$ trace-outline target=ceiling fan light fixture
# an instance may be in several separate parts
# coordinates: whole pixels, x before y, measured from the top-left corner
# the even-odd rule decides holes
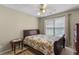
[[[45,4],[40,4],[39,12],[38,15],[41,15],[45,13],[46,11],[46,9],[47,5]]]
[[[47,12],[45,11],[47,10],[42,10],[43,13]]]
[[[38,12],[37,15],[41,16],[41,15],[45,14],[41,12],[42,13]]]
[[[45,13],[47,11],[45,9],[41,9],[40,12],[41,13]]]

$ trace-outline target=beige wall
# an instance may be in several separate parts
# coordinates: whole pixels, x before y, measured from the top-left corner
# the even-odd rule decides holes
[[[70,47],[74,47],[74,25],[77,23],[79,23],[79,9],[74,9],[76,10],[66,11],[68,12],[63,12],[58,14],[52,15],[47,17],[39,18],[39,28],[41,31],[41,33],[44,33],[44,29],[43,24],[44,26],[44,20],[50,19],[55,17],[66,16],[65,26],[66,30],[65,28],[66,40],[66,46],[67,44],[71,44],[70,45]],[[70,36],[70,37],[69,38],[69,36]],[[69,42],[70,40],[70,43]]]
[[[0,51],[7,49],[8,49],[9,45],[10,47],[9,41],[16,38],[21,37],[22,37],[22,30],[25,29],[38,29],[38,22],[37,18],[33,17],[28,15],[14,10],[1,6],[0,7]]]
[[[71,32],[70,38],[72,41],[70,42],[73,42],[74,36],[74,32],[75,24],[79,23],[79,9],[78,11],[74,11],[70,17],[70,21],[71,19],[70,24],[70,34]],[[72,43],[72,45],[73,45],[73,44]]]

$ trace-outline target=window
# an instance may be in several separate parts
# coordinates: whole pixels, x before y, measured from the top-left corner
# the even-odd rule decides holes
[[[58,36],[62,36],[64,34],[65,30],[65,17],[60,17],[58,18],[54,18],[49,20],[45,20],[45,34],[47,35]]]

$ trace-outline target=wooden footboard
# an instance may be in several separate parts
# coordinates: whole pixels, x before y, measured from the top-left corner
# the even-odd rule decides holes
[[[54,43],[54,51],[55,55],[60,55],[62,51],[63,48],[65,48],[65,40],[64,36],[62,37],[57,41]]]

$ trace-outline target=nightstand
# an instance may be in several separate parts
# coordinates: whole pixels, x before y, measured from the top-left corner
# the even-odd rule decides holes
[[[22,39],[18,38],[20,39],[15,39],[10,41],[12,49],[12,52],[13,50],[15,55],[16,53],[16,47],[19,46],[19,48],[23,49],[23,39]]]

